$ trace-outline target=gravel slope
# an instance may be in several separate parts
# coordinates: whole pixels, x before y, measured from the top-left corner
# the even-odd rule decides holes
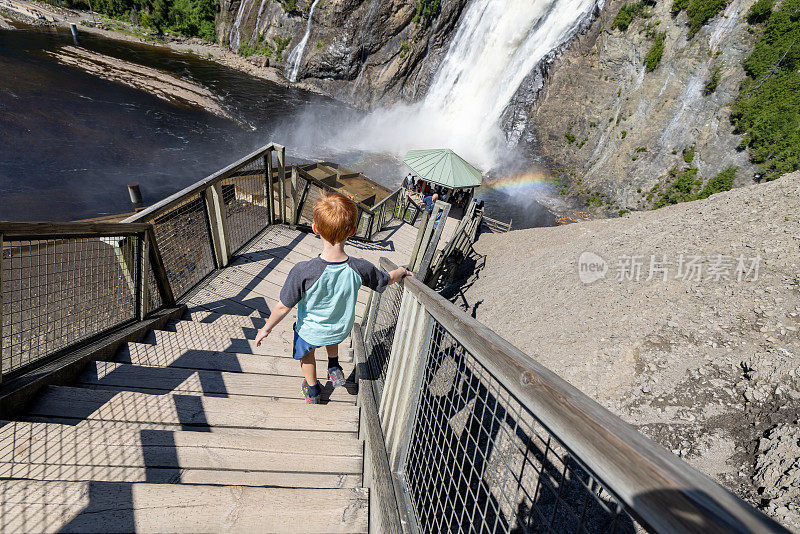
[[[619,219],[597,220],[563,226],[482,235],[474,248],[486,261],[456,300],[477,318],[673,452],[794,530],[800,531],[800,337],[800,171],[771,183],[741,188],[703,200],[647,212],[636,212]],[[588,284],[581,282],[579,263],[587,279],[589,261],[578,262],[583,252],[593,253],[606,260],[606,276]],[[689,267],[694,255],[700,256],[700,280],[681,276],[696,273]],[[666,281],[658,263],[662,257],[668,261]],[[631,264],[642,263],[638,281]],[[759,256],[757,276],[748,270]],[[737,274],[740,255],[745,260],[741,276]],[[651,254],[658,260],[650,277]],[[684,271],[677,274],[682,254]]]

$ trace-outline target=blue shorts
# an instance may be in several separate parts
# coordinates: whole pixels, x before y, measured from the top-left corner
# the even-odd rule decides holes
[[[296,323],[294,323],[293,328],[293,359],[300,360],[308,354],[311,350],[316,349],[321,347],[310,344],[300,337],[297,331]]]

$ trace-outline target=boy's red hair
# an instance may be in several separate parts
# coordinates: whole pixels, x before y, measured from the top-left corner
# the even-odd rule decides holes
[[[325,193],[314,205],[313,221],[317,231],[323,239],[332,244],[343,242],[354,233],[357,227],[358,208],[353,201],[338,193]]]

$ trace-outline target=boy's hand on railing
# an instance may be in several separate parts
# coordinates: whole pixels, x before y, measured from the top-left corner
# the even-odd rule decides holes
[[[404,267],[399,267],[390,272],[390,285],[395,283],[404,278],[408,276],[413,277],[413,273]]]
[[[271,330],[267,330],[266,326],[258,330],[255,340],[256,346],[260,347],[262,340],[263,340],[270,334]]]

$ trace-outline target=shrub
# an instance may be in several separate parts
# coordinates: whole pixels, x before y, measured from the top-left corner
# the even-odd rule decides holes
[[[708,95],[715,92],[721,79],[723,63],[718,63],[713,67],[710,75],[704,86],[704,93]]]
[[[576,139],[574,135],[570,132],[572,131],[567,131],[565,134],[565,138],[567,139],[570,144],[574,143]]]
[[[759,0],[751,6],[747,16],[747,22],[751,24],[757,24],[765,22],[770,16],[776,0]]]
[[[416,26],[421,21],[427,23],[439,12],[441,0],[418,0],[415,14],[412,21]]]
[[[672,15],[676,15],[687,8],[690,0],[674,0],[671,9]]]
[[[689,20],[689,38],[691,39],[700,29],[705,24],[712,18],[722,11],[727,4],[729,0],[674,0],[672,7],[672,13],[676,15],[685,9]]]
[[[734,166],[730,166],[714,177],[710,179],[699,193],[696,198],[700,199],[704,199],[716,193],[731,190],[739,168]]]
[[[641,1],[631,3],[627,3],[622,6],[615,17],[612,23],[612,29],[618,29],[622,31],[626,30],[635,18],[643,12],[645,4]]]
[[[663,191],[654,191],[659,195],[655,200],[653,208],[657,209],[665,206],[687,201],[693,200],[698,190],[702,184],[702,179],[697,176],[698,170],[695,168],[687,168],[680,170],[676,167],[670,170],[668,179],[665,187]]]
[[[694,158],[695,154],[695,145],[689,145],[683,149],[682,153],[684,161],[688,164],[692,162]]]
[[[409,40],[403,40],[402,45],[401,43],[400,56],[401,58],[406,56],[408,53],[410,49],[410,45],[408,41]]]
[[[780,8],[770,14],[764,24],[764,29],[751,54],[743,63],[747,77],[742,84],[739,95],[733,105],[731,118],[739,133],[745,133],[739,147],[749,149],[751,162],[758,165],[762,180],[773,180],[785,173],[800,169],[800,46],[795,45],[800,41],[800,0],[784,0]]]
[[[283,52],[291,41],[291,37],[272,37],[276,44],[275,50],[278,60],[282,60],[282,56]]]
[[[282,6],[285,12],[287,13],[291,13],[297,10],[297,0],[283,0],[282,2]]]
[[[624,129],[621,133],[621,139],[625,139],[627,136],[627,131],[625,130]]]
[[[650,72],[656,69],[663,55],[665,38],[666,36],[666,32],[659,32],[656,36],[653,44],[645,59],[646,72]]]

